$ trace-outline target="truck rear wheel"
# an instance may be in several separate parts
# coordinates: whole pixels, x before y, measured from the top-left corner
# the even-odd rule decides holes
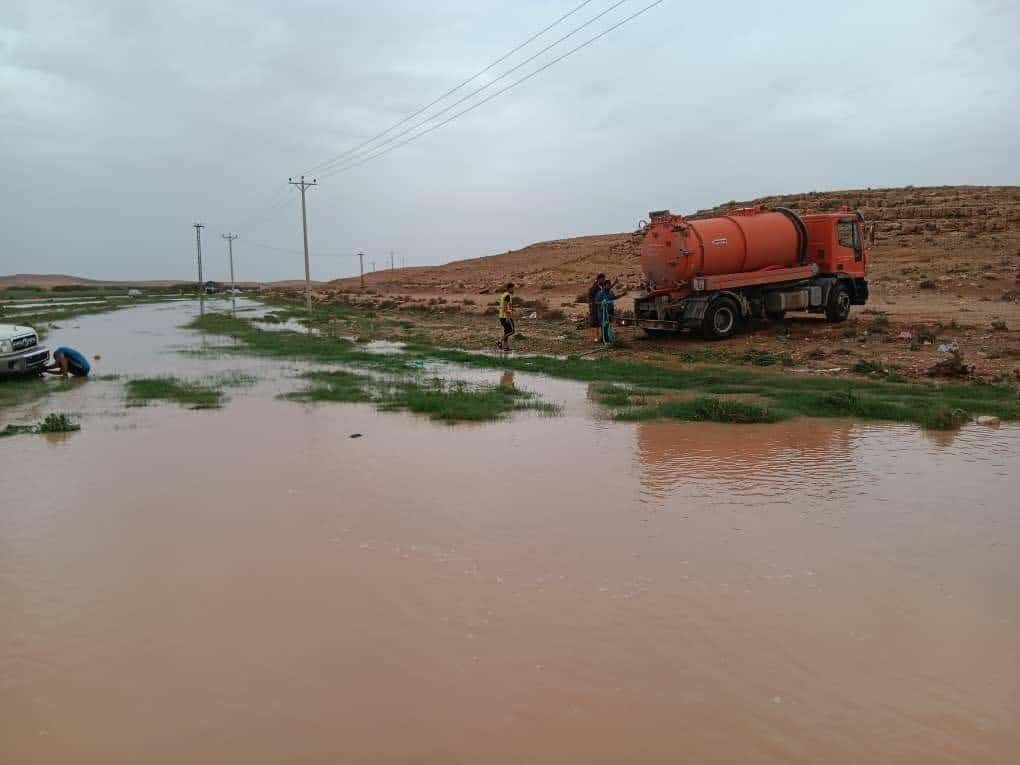
[[[851,296],[849,291],[845,285],[838,283],[833,288],[829,297],[825,312],[827,321],[831,323],[839,323],[844,321],[849,317],[851,304]]]
[[[702,333],[707,339],[720,340],[731,337],[738,331],[741,321],[741,316],[739,307],[735,301],[728,297],[721,297],[710,304],[705,313],[702,325]]]

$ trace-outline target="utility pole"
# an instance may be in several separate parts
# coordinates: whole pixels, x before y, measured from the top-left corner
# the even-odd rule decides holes
[[[204,289],[203,283],[202,266],[201,243],[201,229],[205,227],[203,224],[196,222],[193,226],[196,231],[196,247],[197,255],[198,283],[199,293],[201,294]]]
[[[371,261],[372,272],[374,273],[376,270],[376,261],[374,260]]]
[[[358,254],[359,259],[360,275],[360,287],[363,292],[365,288],[364,277],[364,253],[360,252]]]
[[[231,293],[233,296],[235,289],[234,265],[232,253],[232,242],[238,238],[238,234],[228,233],[220,236],[228,241],[228,247],[230,270]]]
[[[395,266],[394,261],[394,254],[393,250],[390,250],[390,271],[394,270]]]
[[[402,255],[401,258],[401,269],[406,268],[406,257]]]
[[[305,274],[305,288],[306,308],[309,314],[311,314],[311,301],[310,278],[307,223],[305,195],[306,191],[309,187],[317,185],[317,180],[306,181],[302,174],[299,181],[295,182],[292,178],[288,178],[288,183],[299,188],[301,193],[301,204],[303,235]]]

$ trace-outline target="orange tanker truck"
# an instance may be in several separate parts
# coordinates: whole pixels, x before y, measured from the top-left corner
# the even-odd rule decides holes
[[[647,289],[635,299],[635,323],[651,335],[690,329],[716,340],[731,337],[750,319],[778,319],[792,311],[823,314],[830,323],[847,320],[851,305],[864,305],[868,297],[867,268],[868,258],[863,239],[863,215],[845,208],[839,213],[799,214],[785,207],[739,209],[711,218],[688,218],[665,211],[651,212],[639,253]]]

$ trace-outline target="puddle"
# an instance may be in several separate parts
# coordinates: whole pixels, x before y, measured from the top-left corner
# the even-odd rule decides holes
[[[172,373],[195,380],[235,372],[256,376],[258,384],[232,390],[222,410],[195,412],[167,404],[125,410],[121,381],[92,381],[17,410],[23,419],[54,410],[82,412],[82,432],[0,440],[0,683],[0,739],[5,761],[34,763],[641,762],[949,763],[1017,761],[1020,603],[1019,427],[928,434],[914,427],[806,420],[754,426],[607,421],[583,384],[509,372],[459,371],[462,378],[524,387],[565,408],[560,418],[518,415],[507,421],[455,428],[362,405],[303,405],[275,399],[305,365],[231,355],[210,358],[177,353],[227,342],[178,329],[197,309],[190,303],[151,305],[82,318],[47,338],[101,356],[95,373],[130,376]]]

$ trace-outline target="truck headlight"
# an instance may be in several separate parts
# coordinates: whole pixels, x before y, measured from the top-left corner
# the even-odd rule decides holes
[[[693,290],[698,291],[703,291],[705,288],[705,279],[702,277],[697,277],[692,280],[692,286]]]
[[[13,353],[13,344],[11,340],[0,340],[0,353],[4,354]]]

